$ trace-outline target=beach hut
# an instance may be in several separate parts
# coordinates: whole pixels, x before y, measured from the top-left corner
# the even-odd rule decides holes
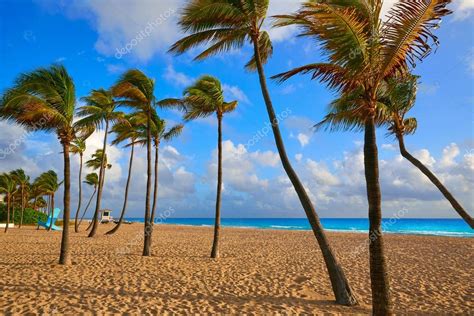
[[[99,211],[100,213],[100,223],[106,223],[113,222],[112,211],[108,209],[104,209]]]

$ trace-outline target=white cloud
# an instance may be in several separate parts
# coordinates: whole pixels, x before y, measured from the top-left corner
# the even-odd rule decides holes
[[[440,166],[443,167],[451,167],[457,164],[456,163],[454,159],[460,154],[460,152],[459,148],[455,143],[451,143],[451,144],[443,149],[443,155],[440,162]]]
[[[228,100],[234,100],[234,99],[242,103],[250,103],[250,102],[246,94],[237,86],[232,86],[227,84],[223,84],[222,87],[223,90],[225,95]]]
[[[474,13],[474,1],[472,0],[458,0],[454,2],[458,5],[454,8],[454,19],[457,20],[464,20],[470,17],[472,13],[473,11]]]
[[[309,136],[307,134],[299,133],[297,136],[297,138],[301,146],[301,147],[305,147],[308,143],[309,145],[309,140],[310,140]]]
[[[194,80],[195,79],[181,72],[176,71],[173,66],[172,64],[169,64],[166,69],[165,73],[163,74],[163,78],[169,82],[181,87],[186,87],[192,84]]]

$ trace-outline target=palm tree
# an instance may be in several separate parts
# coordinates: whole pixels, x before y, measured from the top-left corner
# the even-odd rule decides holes
[[[375,117],[377,110],[377,96],[384,81],[398,74],[406,72],[410,65],[414,66],[418,60],[422,60],[430,53],[432,44],[439,44],[432,30],[438,27],[440,19],[451,12],[445,7],[451,0],[415,1],[398,1],[389,11],[387,19],[383,22],[381,17],[382,0],[358,1],[354,0],[340,1],[306,1],[296,14],[277,16],[276,26],[298,25],[302,30],[300,35],[311,37],[319,41],[328,58],[328,62],[316,63],[300,67],[276,76],[281,82],[297,74],[311,73],[313,79],[318,79],[337,92],[346,93],[363,88],[363,97],[359,100],[360,110],[364,118],[364,163],[369,211],[370,267],[373,313],[383,315],[391,313],[391,305],[388,276],[381,225],[382,217],[378,162],[378,154],[375,131]]]
[[[92,90],[89,96],[82,98],[86,105],[80,108],[78,114],[83,118],[76,122],[75,126],[82,128],[93,127],[98,129],[105,125],[105,129],[102,152],[104,153],[103,158],[106,157],[107,138],[109,130],[109,124],[122,119],[124,115],[122,112],[117,111],[118,102],[116,103],[111,92],[103,89],[96,90]],[[93,225],[88,237],[94,237],[96,233],[98,224],[98,216],[101,202],[103,186],[103,180],[105,171],[102,162],[99,172],[99,185],[97,193],[97,197],[95,210],[93,218]]]
[[[163,106],[177,105],[185,109],[185,113],[184,118],[186,121],[198,118],[205,117],[215,114],[218,122],[218,157],[217,180],[217,190],[215,216],[214,235],[213,244],[211,252],[211,258],[219,258],[219,250],[220,222],[221,218],[220,214],[222,181],[222,121],[224,113],[233,112],[237,106],[237,101],[225,102],[221,84],[217,78],[206,75],[197,80],[193,85],[185,89],[183,99],[166,99],[159,103]]]
[[[11,174],[5,173],[4,173],[0,175],[0,193],[4,193],[5,195],[7,207],[7,220],[4,232],[7,233],[10,221],[11,202],[12,196],[17,190],[17,184]]]
[[[151,128],[152,140],[155,148],[154,169],[154,181],[152,210],[151,213],[150,222],[154,225],[155,214],[157,205],[158,186],[159,154],[159,146],[163,140],[165,141],[169,141],[181,134],[183,128],[183,124],[176,125],[169,129],[166,128],[166,121],[160,118],[157,113],[156,109],[152,109],[151,120]],[[138,139],[136,140],[136,144],[146,145],[147,141],[147,137],[146,128],[141,128]],[[143,113],[137,113],[136,116],[141,122],[142,127],[146,126],[146,115]],[[166,103],[158,102],[157,105],[164,107]],[[170,106],[178,106],[182,109],[182,105],[167,105]],[[174,99],[166,99],[170,102]]]
[[[21,212],[19,228],[21,228],[23,221],[23,217],[25,206],[26,201],[27,203],[27,192],[29,188],[30,177],[26,175],[23,169],[17,169],[13,171],[12,170],[11,175],[15,182],[19,185],[20,189],[21,203],[20,202],[21,208]]]
[[[283,166],[298,196],[323,255],[329,275],[337,303],[347,305],[357,305],[357,300],[333,251],[330,246],[315,209],[304,187],[289,161],[281,134],[279,124],[268,89],[263,65],[268,61],[272,54],[273,50],[270,38],[267,32],[262,30],[268,7],[268,0],[219,0],[215,1],[207,0],[189,0],[182,12],[179,23],[183,31],[192,33],[177,42],[171,47],[170,51],[180,54],[202,44],[210,44],[207,48],[195,58],[201,60],[218,53],[240,48],[249,41],[253,49],[253,55],[250,61],[246,64],[246,68],[252,71],[257,70],[261,90],[272,129],[277,149]]]
[[[131,174],[133,162],[135,145],[137,140],[140,135],[139,128],[138,119],[136,114],[128,114],[123,121],[116,123],[113,127],[111,132],[116,134],[116,138],[112,141],[112,145],[117,145],[123,142],[127,142],[126,147],[131,147],[130,153],[128,173],[125,190],[123,206],[119,220],[116,226],[105,234],[110,235],[117,231],[121,225],[123,221],[127,206],[129,187],[131,179]]]
[[[415,106],[418,76],[406,74],[399,78],[392,78],[384,82],[378,97],[378,104],[376,118],[375,122],[377,126],[386,126],[388,129],[388,135],[393,135],[397,138],[401,155],[409,161],[421,171],[436,186],[457,212],[466,222],[472,228],[474,228],[474,219],[470,216],[436,176],[420,161],[408,152],[405,147],[404,136],[414,134],[417,128],[417,120],[413,117],[406,118],[407,113]],[[330,104],[329,112],[322,121],[315,126],[316,128],[325,127],[331,130],[335,130],[344,129],[344,130],[363,129],[364,123],[364,117],[360,116],[358,101],[362,97],[359,93],[363,92],[359,89],[351,93],[345,94]]]
[[[41,130],[49,132],[55,131],[63,148],[64,170],[64,198],[63,227],[59,264],[70,264],[69,251],[69,229],[70,207],[70,167],[69,146],[74,137],[73,120],[76,102],[74,82],[63,65],[53,65],[48,68],[41,68],[29,73],[21,74],[17,79],[13,87],[7,90],[3,96],[0,105],[1,117],[15,122],[31,130]]]
[[[146,194],[145,205],[144,228],[144,241],[143,256],[151,256],[151,244],[153,229],[150,219],[150,204],[151,182],[151,146],[152,136],[151,123],[152,110],[155,106],[155,101],[154,90],[155,84],[154,80],[148,77],[140,70],[134,69],[128,71],[122,75],[112,89],[113,95],[120,99],[121,104],[128,106],[143,112],[146,116],[147,160],[147,175]]]
[[[86,175],[84,183],[85,183],[93,187],[94,190],[85,208],[78,224],[78,229],[83,219],[90,205],[92,200],[96,193],[99,181],[99,177],[97,173],[91,173]]]
[[[70,149],[71,153],[79,155],[80,159],[79,173],[78,180],[78,186],[79,190],[78,203],[77,209],[75,215],[75,221],[74,225],[75,229],[75,232],[78,233],[78,218],[81,207],[82,197],[82,177],[83,159],[83,155],[86,149],[86,142],[84,138],[77,138],[71,143],[71,147]]]
[[[42,173],[35,181],[40,186],[44,193],[50,197],[50,206],[48,216],[51,215],[54,210],[55,206],[55,194],[59,188],[63,181],[59,182],[57,174],[52,170]],[[49,231],[51,230],[53,223],[51,220],[48,230]]]

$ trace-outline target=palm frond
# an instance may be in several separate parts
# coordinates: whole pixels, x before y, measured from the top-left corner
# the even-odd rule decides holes
[[[446,7],[452,0],[399,0],[389,12],[387,21],[382,28],[382,33],[383,43],[381,52],[382,58],[380,69],[380,74],[381,78],[394,74],[399,74],[407,70],[407,62],[414,68],[417,60],[420,61],[432,52],[432,46],[436,46],[440,43],[437,38],[431,31],[438,28],[442,18],[452,12]]]

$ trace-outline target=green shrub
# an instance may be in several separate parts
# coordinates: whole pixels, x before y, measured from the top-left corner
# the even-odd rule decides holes
[[[29,208],[25,208],[23,216],[23,224],[25,225],[32,224],[36,224],[39,218],[44,221],[47,219],[47,215]],[[7,215],[6,204],[0,204],[0,222],[6,223]],[[21,218],[21,208],[15,208],[15,215],[14,222],[17,226],[20,222]],[[11,209],[10,216],[13,216],[13,212]],[[10,222],[12,222],[12,218],[10,218]]]

